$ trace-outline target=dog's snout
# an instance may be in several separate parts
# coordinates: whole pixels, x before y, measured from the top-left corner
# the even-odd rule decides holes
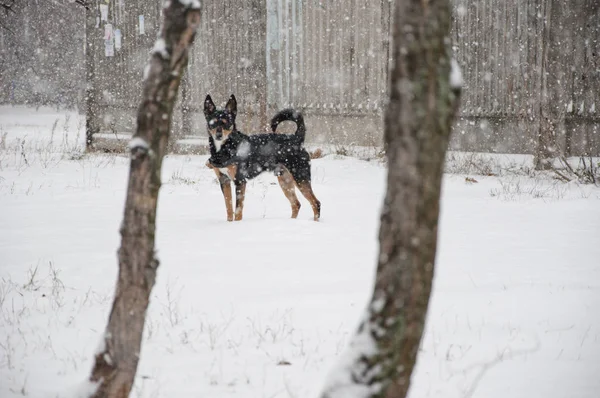
[[[216,131],[215,135],[217,139],[221,139],[223,135],[222,127],[221,129],[220,127],[216,129]]]

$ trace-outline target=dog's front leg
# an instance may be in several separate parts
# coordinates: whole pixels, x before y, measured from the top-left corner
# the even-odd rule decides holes
[[[224,197],[227,215],[227,221],[233,221],[233,210],[232,199],[231,180],[227,175],[223,173],[208,160],[205,165],[213,170],[215,173]]]
[[[219,179],[219,183],[224,197],[227,215],[227,221],[233,221],[233,214],[232,195],[231,182],[229,178],[223,174],[219,173],[220,174]]]
[[[245,181],[235,181],[236,198],[235,221],[239,221],[242,220],[243,214],[243,208],[245,195],[246,183]]]
[[[224,197],[227,215],[227,221],[233,221],[233,214],[232,195],[231,182],[229,178],[224,174],[220,172],[217,168],[213,168],[216,174]]]

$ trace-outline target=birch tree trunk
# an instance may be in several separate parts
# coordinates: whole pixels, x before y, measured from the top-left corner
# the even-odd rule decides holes
[[[98,385],[92,397],[128,397],[134,381],[140,354],[145,315],[159,262],[155,257],[155,221],[162,162],[168,142],[172,113],[182,75],[188,60],[188,52],[200,21],[200,4],[198,0],[169,1],[163,11],[164,21],[145,72],[142,98],[137,115],[137,130],[130,143],[131,157],[129,181],[121,232],[122,240],[118,253],[119,271],[113,305],[101,348],[96,355],[90,381]]]
[[[441,181],[445,156],[452,124],[457,110],[461,79],[459,67],[449,57],[451,14],[450,1],[397,0],[394,16],[392,57],[394,61],[390,77],[390,100],[385,117],[385,139],[388,163],[387,191],[381,216],[380,235],[380,251],[373,295],[362,322],[340,364],[329,377],[323,397],[378,397],[399,398],[407,395],[424,327],[434,273]]]

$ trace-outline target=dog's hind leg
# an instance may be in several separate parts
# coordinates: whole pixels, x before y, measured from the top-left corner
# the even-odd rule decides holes
[[[245,196],[246,182],[244,181],[235,181],[236,198],[235,221],[239,221],[242,220],[243,214],[243,209]]]
[[[310,181],[305,181],[303,182],[297,183],[298,188],[303,195],[310,203],[313,210],[314,216],[314,220],[319,222],[320,216],[321,204],[314,194]]]
[[[276,176],[277,174],[278,181],[284,194],[291,204],[292,212],[291,218],[297,218],[297,216],[301,206],[301,204],[296,195],[295,190],[295,181],[291,173],[283,166],[277,170]]]

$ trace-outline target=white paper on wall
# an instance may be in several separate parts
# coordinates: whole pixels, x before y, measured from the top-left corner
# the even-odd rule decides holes
[[[104,39],[107,40],[112,40],[113,36],[113,28],[112,24],[106,24],[104,28]]]
[[[111,40],[105,40],[105,56],[108,57],[113,57],[114,55],[114,42]]]
[[[145,34],[144,17],[144,15],[139,15],[139,34],[141,35]]]
[[[106,4],[100,4],[100,8],[101,20],[104,21],[108,21],[108,5]]]
[[[106,24],[104,28],[105,51],[105,57],[110,57],[114,56],[114,35],[113,28],[112,24]]]
[[[122,45],[122,37],[120,29],[116,29],[114,32],[114,37],[115,49],[117,50],[121,49]]]

